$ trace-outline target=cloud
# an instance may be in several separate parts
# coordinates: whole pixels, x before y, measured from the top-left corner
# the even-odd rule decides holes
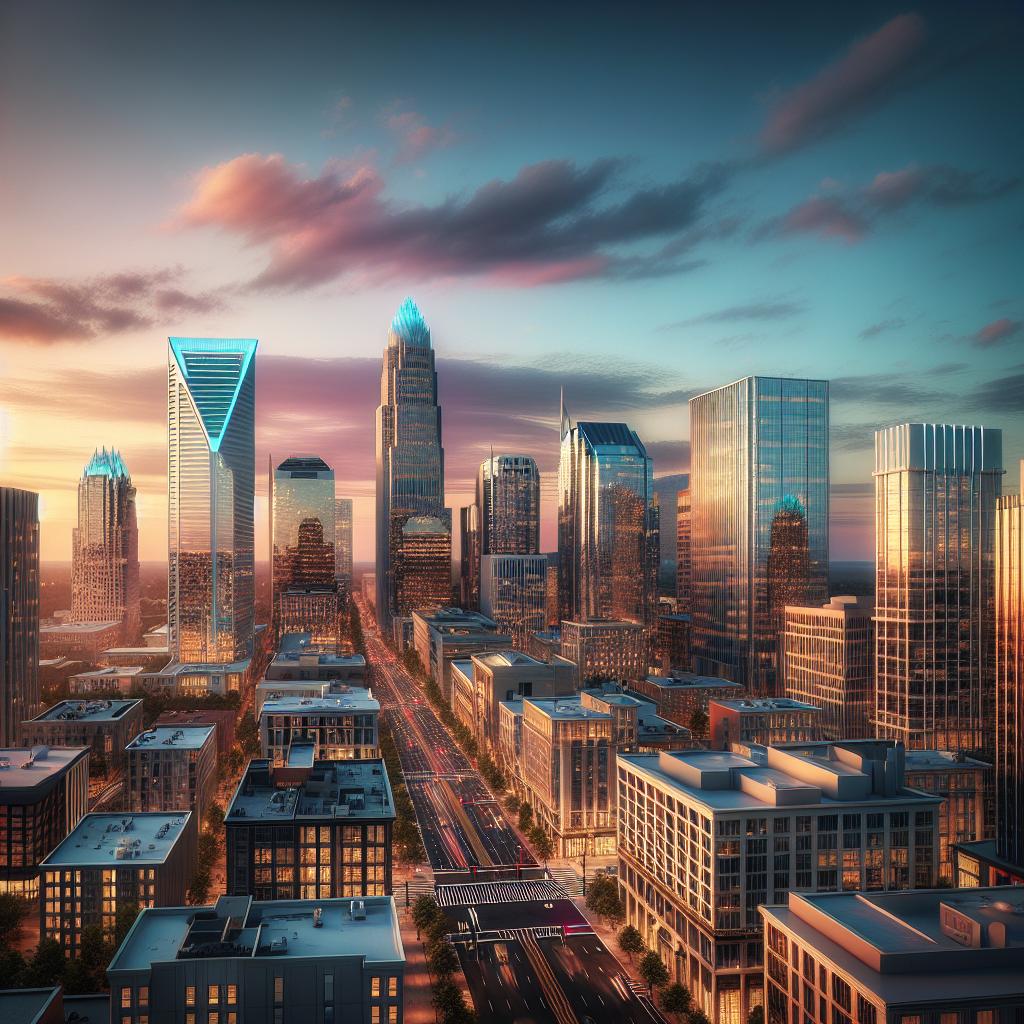
[[[955,206],[976,204],[999,198],[1015,190],[1020,184],[1020,177],[997,177],[987,173],[963,170],[946,165],[934,165],[923,167],[910,166],[893,172],[880,172],[863,191],[864,196],[870,203],[883,210],[899,209],[917,200],[939,206]]]
[[[446,125],[438,127],[428,124],[420,114],[410,110],[393,110],[385,117],[385,124],[398,140],[399,146],[395,159],[397,164],[409,164],[414,163],[436,150],[452,145],[458,140],[458,136],[453,129]]]
[[[996,378],[978,385],[967,397],[968,405],[987,414],[991,412],[1017,414],[1024,408],[1024,373],[1017,373]]]
[[[909,407],[913,408],[930,402],[948,401],[950,396],[943,392],[921,387],[907,380],[902,381],[888,374],[868,374],[870,375],[838,377],[830,381],[830,399],[842,402],[861,402],[867,405]]]
[[[498,283],[521,286],[594,278],[613,279],[679,271],[694,264],[681,257],[711,229],[704,222],[708,202],[723,189],[728,173],[722,166],[708,166],[669,184],[630,189],[624,181],[622,162],[608,158],[583,166],[561,159],[525,166],[510,180],[492,180],[466,196],[451,196],[434,205],[396,205],[384,196],[385,182],[372,166],[329,165],[313,179],[279,155],[246,154],[200,172],[193,195],[180,212],[177,224],[187,227],[216,226],[270,249],[270,263],[252,284],[256,287],[297,290],[345,277],[418,279],[485,274]],[[658,245],[653,252],[637,252],[638,245]]]
[[[157,314],[206,313],[222,308],[224,302],[214,293],[192,294],[174,284],[184,274],[180,267],[145,272],[125,272],[99,276],[78,282],[44,278],[11,277],[0,282],[10,293],[6,296],[0,295],[0,341],[17,341],[44,345],[67,340],[81,341],[103,335],[111,335],[152,326]]]
[[[990,347],[998,345],[1019,334],[1022,326],[1022,322],[1004,317],[985,325],[972,336],[972,344],[979,347]]]
[[[791,318],[803,312],[805,307],[802,303],[785,300],[764,300],[735,305],[690,318],[663,325],[658,330],[669,330],[677,328],[712,323],[725,323],[751,321],[776,321]]]
[[[891,319],[886,319],[868,326],[859,333],[860,339],[868,339],[876,337],[884,333],[899,330],[906,326],[906,321],[900,318],[895,318]]]
[[[784,94],[773,107],[760,133],[760,147],[768,156],[785,153],[832,132],[885,101],[906,79],[907,73],[922,55],[927,33],[924,21],[919,15],[911,13],[895,17],[870,35],[855,42],[842,57],[828,65],[812,78]]]
[[[851,244],[858,242],[868,233],[869,226],[866,220],[839,198],[828,196],[815,196],[796,205],[783,216],[767,222],[757,229],[754,235],[755,240],[783,237],[799,234],[815,234],[825,238],[836,238]]]
[[[874,442],[874,432],[881,425],[876,422],[863,422],[859,423],[830,424],[829,431],[830,449],[853,452],[872,449]]]

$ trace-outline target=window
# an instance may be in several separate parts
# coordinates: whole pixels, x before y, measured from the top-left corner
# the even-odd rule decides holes
[[[207,1024],[220,1024],[220,1016],[219,1011],[209,1011],[207,1017]]]
[[[141,1007],[147,1007],[148,1005],[149,991],[148,986],[140,986],[138,993],[138,1005]]]
[[[187,1006],[194,1006],[196,1002],[196,989],[194,985],[186,986],[185,995],[185,1002]]]
[[[395,1004],[388,1007],[388,1024],[398,1024],[398,1008]]]
[[[877,1012],[875,1006],[858,993],[857,1000],[857,1016],[858,1024],[877,1024]]]
[[[129,987],[121,987],[121,1007],[124,1009],[130,1009],[132,1005],[132,989]]]
[[[371,998],[378,998],[381,993],[381,980],[379,976],[373,976],[371,979]]]
[[[902,1015],[900,1018],[900,1024],[921,1024],[921,1019],[920,1015]],[[979,1019],[982,1014],[979,1013]]]
[[[218,1004],[220,995],[219,990],[219,985],[215,984],[210,984],[208,987],[208,1004],[214,1006]]]
[[[976,1024],[995,1024],[995,1014],[993,1010],[979,1010],[976,1014]]]
[[[941,1013],[939,1017],[940,1024],[958,1024],[959,1014],[955,1012],[947,1012],[945,1013]]]
[[[325,1003],[332,1003],[334,999],[334,974],[329,972],[324,974],[324,999]]]
[[[381,1019],[381,1008],[378,1004],[371,1007],[371,1024],[382,1024]]]
[[[278,1004],[283,1003],[284,985],[282,976],[275,976],[274,981],[274,1002]]]
[[[832,993],[834,1001],[845,1010],[849,1012],[851,1008],[851,989],[847,982],[838,975],[833,974],[832,979]]]
[[[390,976],[388,979],[388,983],[387,992],[388,996],[392,998],[397,997],[398,993],[398,980],[397,976]]]
[[[227,1000],[228,1005],[237,1005],[237,984],[229,984],[226,986],[227,994]]]

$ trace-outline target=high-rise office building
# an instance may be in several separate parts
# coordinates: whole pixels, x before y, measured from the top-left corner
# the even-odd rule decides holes
[[[652,634],[656,624],[658,553],[658,518],[653,485],[653,463],[638,435],[623,423],[572,423],[562,410],[558,524],[561,618],[578,620],[613,619],[643,624]]]
[[[1016,865],[1024,865],[1024,737],[1020,734],[1024,727],[1024,486],[1020,494],[999,499],[997,514],[995,607],[996,613],[996,706],[995,747],[996,837],[998,855]],[[1021,462],[1021,481],[1024,485],[1024,466]]]
[[[689,613],[692,605],[692,512],[690,488],[687,486],[676,493],[676,521],[677,555],[676,587],[677,609],[681,613]]]
[[[39,607],[40,597],[38,497],[36,493],[9,487],[0,487],[0,746],[11,747],[16,744],[21,722],[33,716],[40,701],[39,666]]]
[[[276,468],[271,479],[271,513],[272,603],[275,628],[279,634],[290,632],[311,633],[316,642],[329,643],[338,641],[338,588],[337,584],[335,479],[333,470],[318,456],[291,456]]]
[[[540,518],[540,475],[534,458],[523,455],[493,455],[480,464],[476,487],[476,503],[479,510],[482,554],[535,554],[539,552]]]
[[[547,555],[535,554],[486,554],[481,557],[480,610],[497,623],[499,632],[510,636],[516,649],[525,650],[532,634],[543,630],[546,624],[546,577],[548,564]]]
[[[481,535],[479,510],[476,504],[460,507],[460,602],[462,609],[475,610],[479,608],[480,584]]]
[[[996,504],[1002,487],[1002,431],[982,427],[908,423],[881,429],[875,436],[876,534],[876,674],[874,719],[877,736],[901,740],[908,747],[990,752],[994,749],[994,576]]]
[[[450,605],[452,596],[450,519],[446,516],[414,516],[405,518],[402,526],[399,547],[392,551],[392,570],[395,583],[396,615],[409,616],[413,611],[436,608]]]
[[[169,645],[172,658],[179,663],[219,665],[243,661],[252,655],[254,627],[254,480],[255,354],[257,343],[255,339],[211,339],[169,338],[168,381],[168,418],[169,440],[168,479],[169,547],[168,586]]]
[[[785,604],[811,604],[825,601],[828,587],[829,468],[828,445],[829,405],[827,381],[748,377],[690,400],[691,448],[693,662],[696,672],[733,679],[754,695],[776,696],[782,693],[777,669],[779,638]]]
[[[450,552],[450,519],[444,505],[444,457],[441,442],[441,414],[437,398],[437,378],[429,328],[416,304],[407,297],[393,317],[383,358],[381,381],[381,402],[376,414],[376,463],[377,467],[376,502],[376,616],[386,632],[391,633],[391,620],[399,611],[399,582],[396,571],[405,537],[404,526],[411,517],[443,518],[448,515]],[[406,580],[406,589],[420,589]]]
[[[349,498],[336,498],[335,503],[335,515],[336,525],[335,540],[336,576],[339,593],[342,598],[347,600],[352,595],[353,577],[353,500]]]
[[[105,448],[96,451],[85,467],[78,487],[78,526],[73,530],[72,553],[72,619],[76,622],[101,622],[116,621],[121,623],[124,644],[136,643],[141,634],[140,597],[136,492],[125,464],[119,453]]]

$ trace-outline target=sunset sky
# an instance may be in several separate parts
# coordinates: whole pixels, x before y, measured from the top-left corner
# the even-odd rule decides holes
[[[500,24],[491,4],[431,13],[432,5],[31,3],[0,7],[0,482],[41,491],[43,559],[69,559],[78,475],[96,445],[120,447],[139,492],[142,558],[166,558],[166,336],[257,336],[257,556],[265,554],[267,453],[316,452],[336,468],[340,493],[356,498],[356,559],[373,557],[373,414],[388,323],[405,294],[415,297],[432,329],[443,412],[448,504],[467,503],[475,467],[489,450],[533,453],[545,474],[545,547],[552,548],[559,387],[573,417],[626,420],[648,444],[659,476],[688,467],[688,396],[748,374],[821,377],[832,381],[832,558],[872,558],[870,447],[875,427],[910,418],[1003,427],[1007,490],[1017,491],[1016,460],[1024,455],[1024,78],[1019,4],[725,4],[661,16],[638,5],[603,9],[514,4]]]

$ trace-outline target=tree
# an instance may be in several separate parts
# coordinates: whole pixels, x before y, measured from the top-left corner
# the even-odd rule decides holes
[[[62,947],[55,939],[45,939],[40,942],[34,955],[26,965],[23,977],[23,986],[33,988],[49,987],[58,984],[61,980],[67,964]]]
[[[613,921],[620,921],[624,916],[624,911],[619,894],[618,882],[611,876],[603,872],[598,874],[590,884],[590,888],[586,897],[586,906],[600,917]]]
[[[0,943],[7,944],[15,935],[28,908],[26,903],[11,893],[0,893]]]
[[[748,1016],[747,1024],[764,1024],[765,1016],[764,1011],[764,1007],[759,1005],[752,1008]]]
[[[450,977],[459,969],[459,959],[454,946],[446,937],[433,942],[429,948],[427,959],[431,971],[439,977]]]
[[[212,802],[206,812],[205,819],[207,828],[211,833],[218,834],[223,827],[225,819],[225,812],[223,807],[217,802]]]
[[[533,808],[529,803],[523,802],[519,808],[518,815],[518,826],[521,831],[526,832],[531,826],[533,819]]]
[[[440,914],[440,909],[434,897],[426,894],[417,897],[412,905],[411,915],[419,936],[419,932],[426,930],[431,922]]]
[[[87,976],[93,979],[95,988],[82,988],[81,991],[96,991],[105,986],[105,970],[112,957],[114,951],[106,940],[101,927],[97,925],[90,925],[83,929],[80,937],[78,958],[74,963],[81,966]],[[70,989],[71,981],[66,978],[64,985]]]
[[[689,728],[694,737],[699,738],[705,738],[708,732],[709,720],[707,712],[700,708],[696,708],[692,713],[689,720]]]
[[[645,951],[645,945],[641,934],[637,928],[631,925],[625,925],[618,934],[618,945],[621,951],[629,955],[631,963],[634,954],[639,954]]]
[[[677,982],[669,985],[664,989],[661,995],[661,1007],[667,1012],[677,1014],[681,1016],[687,1014],[691,1011],[692,999],[691,994],[687,987]]]
[[[654,951],[648,951],[640,961],[639,970],[641,976],[647,983],[652,997],[654,988],[660,988],[669,982],[669,973],[658,953]]]
[[[710,1024],[709,1018],[707,1016],[699,1007],[690,1011],[688,1018],[689,1024]]]
[[[137,902],[131,901],[119,905],[116,916],[114,942],[116,946],[120,947],[139,914],[140,908]]]
[[[462,993],[457,984],[449,977],[440,979],[433,985],[432,1003],[445,1021],[452,1019],[460,1008],[465,1008]]]
[[[194,905],[206,903],[212,882],[209,869],[203,866],[198,866],[194,872],[189,884],[188,898],[190,903]]]
[[[4,935],[0,939],[0,978],[5,987],[13,988],[26,986],[23,978],[27,966],[21,953],[6,946],[3,942],[9,937]]]
[[[259,730],[251,710],[245,713],[239,721],[236,730],[236,740],[244,757],[251,758],[259,757],[260,747]]]
[[[521,804],[520,798],[515,793],[510,793],[505,799],[504,804],[507,811],[512,814],[518,814]]]
[[[540,860],[545,862],[552,856],[554,849],[551,839],[543,827],[538,824],[533,826],[529,833],[529,838]]]

